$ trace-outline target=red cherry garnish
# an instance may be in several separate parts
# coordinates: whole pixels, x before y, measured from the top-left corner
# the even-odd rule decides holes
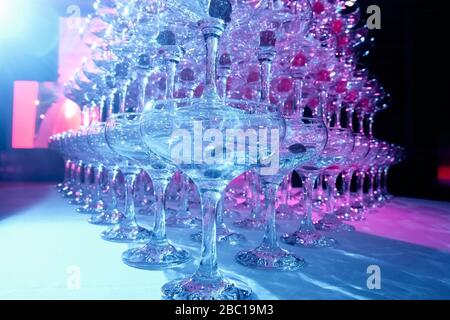
[[[347,88],[347,81],[345,80],[339,80],[336,85],[336,92],[338,93],[342,93],[346,92]]]
[[[331,81],[331,76],[329,71],[327,70],[322,70],[318,72],[316,76],[317,80],[323,82],[327,82]]]
[[[334,20],[331,24],[331,28],[332,32],[336,33],[337,34],[341,33],[343,26],[343,24],[342,20]]]
[[[255,82],[259,80],[259,72],[257,71],[251,71],[248,75],[247,79],[247,83]]]
[[[302,67],[306,65],[307,59],[303,52],[298,52],[294,58],[292,62],[292,66],[297,67]]]
[[[315,3],[314,1],[313,8],[313,12],[316,14],[320,14],[324,12],[325,8],[325,7],[322,2],[318,1],[316,1]]]
[[[277,85],[277,88],[278,92],[287,92],[291,91],[292,87],[292,80],[289,78],[284,78],[280,79]]]

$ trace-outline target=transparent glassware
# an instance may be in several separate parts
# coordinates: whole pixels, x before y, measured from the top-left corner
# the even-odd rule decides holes
[[[266,222],[266,218],[262,209],[261,197],[262,191],[261,181],[256,171],[251,171],[247,173],[249,181],[250,187],[250,193],[245,195],[246,199],[246,205],[249,206],[250,212],[249,216],[233,223],[237,227],[244,229],[251,230],[261,230],[265,228]]]
[[[357,163],[366,157],[369,152],[370,148],[370,140],[364,135],[357,132],[354,136],[355,141],[355,145],[350,156],[350,160],[344,167],[342,171],[343,185],[342,190],[341,203],[338,209],[337,207],[336,213],[340,219],[347,221],[359,221],[361,217],[359,214],[354,215],[351,209],[351,193],[350,186],[352,178],[357,167]]]
[[[194,150],[194,154],[183,154],[180,149],[173,150],[175,145],[182,146],[183,134],[188,132],[187,136],[199,129],[211,132],[224,132],[228,129],[243,129],[256,128],[264,124],[271,128],[276,127],[276,119],[271,119],[266,113],[256,112],[256,108],[261,106],[242,101],[222,100],[218,97],[215,79],[216,63],[218,40],[224,29],[223,20],[216,18],[207,18],[199,24],[205,37],[207,55],[206,64],[206,81],[203,99],[191,99],[169,100],[162,102],[154,101],[145,112],[142,128],[146,145],[155,153],[174,163],[195,182],[201,194],[202,208],[202,229],[203,233],[202,248],[202,255],[197,272],[192,276],[185,279],[171,281],[162,287],[163,299],[213,299],[217,300],[226,299],[249,299],[253,297],[252,292],[246,285],[238,281],[225,278],[218,269],[217,256],[216,225],[216,211],[225,187],[233,179],[253,167],[240,152],[224,159],[223,145],[212,146],[207,143],[201,143]],[[202,155],[204,149],[207,153],[207,161],[194,162],[194,158]],[[219,159],[222,155],[220,163],[213,164],[213,159]],[[190,142],[186,147],[185,152],[193,146]],[[182,136],[173,137],[174,130]]]
[[[358,221],[361,220],[365,220],[366,206],[364,200],[364,180],[366,172],[370,169],[370,166],[379,153],[380,141],[373,138],[369,140],[369,150],[365,157],[359,160],[356,164],[355,170],[356,184],[356,191],[354,195],[350,199],[350,205],[351,215],[350,219]]]
[[[336,139],[340,141],[334,144],[334,148],[340,148],[340,150],[342,157],[334,159],[336,160],[333,164],[322,171],[324,176],[326,177],[326,187],[327,193],[326,210],[325,214],[315,225],[317,230],[336,232],[349,232],[354,231],[354,227],[344,223],[336,214],[335,205],[337,194],[337,189],[336,187],[338,175],[342,172],[344,167],[352,160],[352,153],[355,147],[355,139],[351,130],[349,129],[334,127],[336,128],[329,128],[329,141]]]
[[[252,167],[248,164],[241,164],[233,159],[226,161],[222,164],[195,164],[192,160],[182,162],[180,158],[173,159],[170,146],[176,142],[170,139],[174,130],[186,130],[193,133],[195,121],[201,121],[203,130],[217,129],[221,131],[226,129],[254,127],[258,123],[267,123],[269,117],[251,113],[252,106],[250,102],[204,99],[184,99],[153,102],[153,107],[145,112],[142,130],[146,143],[155,153],[178,164],[179,168],[195,182],[201,194],[202,206],[202,257],[198,271],[192,277],[181,280],[176,280],[165,285],[162,290],[164,299],[246,299],[251,297],[251,290],[241,283],[224,278],[218,270],[217,259],[217,248],[216,231],[217,211],[223,191],[231,180],[232,180]],[[214,154],[211,149],[205,149]],[[208,143],[203,146],[208,148]],[[275,121],[270,125],[274,126]]]
[[[189,228],[191,229],[199,227],[201,224],[201,220],[195,216],[191,210],[190,205],[191,197],[190,199],[191,192],[191,188],[195,187],[187,176],[180,172],[179,175],[180,179],[179,183],[178,198],[180,206],[171,215],[166,218],[166,224],[168,227],[181,228]]]
[[[312,212],[313,208],[312,203],[313,188],[318,176],[327,169],[333,168],[334,164],[343,164],[353,149],[354,143],[353,137],[348,130],[339,128],[328,128],[328,139],[325,148],[318,158],[308,163],[297,168],[297,172],[301,175],[305,193],[305,215],[301,222],[298,230],[290,234],[283,235],[281,238],[283,242],[287,244],[311,248],[328,247],[336,245],[336,239],[322,235],[316,228],[312,219]]]
[[[102,164],[106,171],[102,176],[99,171],[98,180],[99,188],[105,192],[108,199],[105,203],[105,208],[99,212],[95,212],[88,221],[90,223],[96,225],[114,225],[124,218],[124,214],[118,207],[118,197],[115,191],[116,178],[118,171],[116,164],[119,160],[117,156],[111,151],[107,144],[105,136],[105,130],[106,122],[94,122],[89,128],[88,133],[88,144]]]
[[[117,222],[119,223],[102,232],[101,237],[105,240],[113,242],[121,242],[125,243],[132,242],[146,242],[151,236],[151,232],[142,227],[137,224],[135,216],[135,189],[136,177],[139,171],[139,169],[135,162],[128,159],[121,154],[118,148],[123,141],[117,141],[111,133],[110,118],[106,124],[101,129],[101,130],[97,136],[101,140],[101,144],[104,150],[120,169],[124,175],[125,179],[125,202],[124,217]]]
[[[167,239],[165,225],[165,199],[166,189],[169,182],[176,169],[150,152],[147,152],[142,141],[140,127],[142,113],[123,113],[112,115],[108,122],[107,131],[107,136],[108,140],[116,152],[121,155],[140,165],[152,178],[153,187],[155,195],[155,221],[154,228],[144,246],[126,250],[122,255],[123,262],[132,267],[143,269],[159,269],[168,268],[186,263],[191,259],[189,253],[172,245]],[[127,182],[136,178],[133,169],[130,173],[124,171]]]
[[[264,237],[262,243],[256,248],[252,250],[239,252],[236,256],[236,260],[241,264],[248,267],[270,270],[287,271],[293,271],[301,268],[304,264],[304,260],[285,250],[279,246],[275,225],[276,215],[275,205],[277,189],[285,177],[301,164],[309,161],[322,152],[327,140],[327,130],[322,120],[311,118],[285,117],[286,125],[286,133],[280,147],[280,166],[276,173],[269,175],[260,175],[263,185],[265,204],[268,220]]]

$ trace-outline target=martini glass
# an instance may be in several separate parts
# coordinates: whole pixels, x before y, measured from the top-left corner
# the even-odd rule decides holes
[[[172,281],[163,286],[162,293],[164,299],[179,299],[198,300],[249,299],[253,298],[252,292],[244,283],[224,277],[219,270],[217,259],[216,220],[217,209],[221,200],[221,196],[228,183],[236,177],[257,165],[257,140],[251,139],[253,143],[236,143],[236,133],[252,129],[255,133],[265,127],[270,132],[279,133],[280,119],[270,113],[257,111],[267,106],[255,102],[223,100],[218,97],[215,76],[218,40],[224,29],[224,21],[230,12],[227,2],[213,2],[209,10],[214,16],[203,19],[199,24],[205,38],[207,55],[206,62],[206,81],[203,97],[199,99],[183,99],[160,101],[154,101],[148,105],[141,127],[145,143],[153,152],[175,164],[194,181],[200,191],[202,206],[202,229],[203,233],[201,258],[198,270],[191,277]],[[206,134],[206,139],[197,139],[200,132]],[[266,146],[269,140],[265,139]],[[245,152],[246,148],[252,151]]]
[[[265,203],[265,207],[267,211],[268,220],[264,237],[262,243],[256,248],[252,250],[238,252],[235,258],[241,264],[248,267],[268,270],[289,271],[293,271],[298,269],[304,265],[304,260],[285,250],[280,247],[278,242],[275,225],[276,213],[275,206],[276,192],[283,179],[301,164],[309,161],[315,157],[321,152],[327,141],[327,130],[324,123],[319,119],[309,118],[285,117],[286,125],[286,134],[282,142],[279,155],[280,159],[280,165],[277,173],[269,175],[260,175],[263,185]]]
[[[354,174],[358,167],[357,166],[360,161],[366,157],[369,152],[370,148],[370,140],[364,135],[360,133],[354,134],[355,140],[355,145],[350,157],[350,161],[348,163],[344,168],[343,173],[343,188],[342,201],[340,206],[336,212],[340,219],[348,221],[357,221],[361,219],[361,216],[358,214],[352,214],[354,213],[351,208],[351,199],[350,186],[352,178]]]
[[[135,216],[135,186],[137,175],[139,172],[139,168],[135,162],[124,156],[117,144],[117,140],[114,135],[109,134],[108,125],[111,121],[111,117],[106,124],[100,127],[101,131],[97,137],[101,139],[101,144],[108,155],[120,169],[125,178],[125,201],[124,218],[120,220],[118,224],[102,232],[101,237],[105,240],[113,242],[120,242],[124,243],[135,242],[146,242],[151,236],[151,232],[142,227],[137,224]],[[124,145],[124,140],[120,142]]]
[[[151,176],[155,195],[155,222],[154,229],[147,243],[143,246],[126,250],[122,255],[122,259],[126,264],[136,268],[145,269],[157,269],[168,268],[188,262],[190,260],[190,256],[187,251],[176,248],[167,240],[165,229],[165,197],[166,189],[171,177],[177,171],[175,167],[161,160],[152,153],[148,152],[144,149],[140,131],[140,123],[142,114],[136,113],[113,114],[108,122],[106,131],[108,140],[113,149],[119,154],[142,166]],[[125,176],[127,183],[135,180],[135,172],[124,170]]]
[[[121,221],[124,217],[123,213],[118,208],[118,198],[114,189],[114,182],[116,181],[116,177],[118,173],[118,168],[116,164],[120,162],[121,160],[107,145],[105,134],[105,122],[95,122],[88,128],[88,141],[89,145],[106,169],[106,175],[109,179],[110,174],[112,174],[112,178],[108,188],[111,202],[108,201],[105,209],[98,213],[94,213],[88,222],[95,225],[114,225]]]
[[[312,218],[312,195],[314,184],[318,177],[324,170],[332,168],[334,165],[344,163],[346,158],[353,148],[354,140],[349,141],[350,137],[348,132],[344,129],[338,128],[328,128],[328,140],[324,149],[319,157],[308,163],[299,167],[297,171],[302,178],[305,194],[305,217],[301,220],[299,229],[293,233],[284,235],[280,238],[283,242],[292,245],[310,248],[330,247],[336,245],[336,239],[322,235],[315,227]]]
[[[338,176],[343,169],[351,160],[353,150],[355,146],[355,139],[351,130],[349,129],[334,127],[336,128],[329,128],[329,137],[333,136],[330,140],[335,139],[336,141],[334,147],[339,148],[342,155],[340,158],[336,158],[336,162],[323,170],[323,175],[325,176],[327,185],[326,188],[327,192],[326,211],[325,215],[316,224],[316,228],[322,231],[345,232],[355,231],[353,227],[342,222],[337,216],[335,210],[335,200],[337,193],[336,185]]]

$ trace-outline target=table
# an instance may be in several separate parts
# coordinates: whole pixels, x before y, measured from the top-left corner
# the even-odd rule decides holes
[[[245,245],[235,247],[219,246],[219,264],[225,273],[240,277],[253,288],[259,299],[450,299],[450,203],[404,198],[397,198],[384,207],[369,215],[366,221],[353,224],[358,228],[356,233],[335,235],[340,244],[334,249],[314,249],[288,248],[307,259],[307,267],[295,273],[281,273],[251,270],[236,264],[233,259],[235,252],[243,248],[255,247],[263,235],[259,232],[246,233],[250,241]],[[75,213],[75,207],[67,204],[50,184],[0,184],[0,299],[160,299],[160,286],[168,281],[191,273],[195,270],[196,262],[170,270],[160,271],[150,271],[134,269],[123,264],[120,258],[121,253],[131,245],[111,243],[102,240],[98,235],[104,228],[86,223],[88,216]],[[189,240],[190,230],[168,229],[168,235],[171,241],[188,250],[198,259],[199,245]],[[369,289],[367,283],[371,266],[377,266],[380,270],[380,289]]]

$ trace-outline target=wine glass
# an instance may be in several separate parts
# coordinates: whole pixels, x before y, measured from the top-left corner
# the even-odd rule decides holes
[[[316,228],[312,220],[312,195],[314,184],[317,178],[324,170],[333,168],[334,165],[344,163],[346,158],[353,148],[354,141],[347,130],[339,128],[328,128],[328,140],[324,149],[320,156],[312,161],[297,168],[297,172],[301,175],[305,193],[305,217],[301,220],[299,229],[291,234],[286,234],[281,237],[282,241],[287,244],[311,248],[328,247],[336,245],[336,239],[322,235]]]
[[[279,153],[280,161],[280,166],[277,172],[271,175],[260,175],[263,185],[265,204],[265,208],[267,211],[268,220],[264,237],[262,243],[256,248],[252,250],[238,252],[235,258],[241,264],[248,267],[271,270],[288,271],[293,271],[298,269],[304,265],[304,260],[285,250],[280,247],[278,242],[275,225],[276,212],[275,208],[276,192],[284,177],[301,164],[309,161],[320,154],[327,141],[327,130],[322,120],[311,118],[299,118],[295,116],[289,117],[285,116],[286,126],[286,133],[281,145]]]
[[[323,169],[322,173],[326,180],[326,188],[327,192],[326,201],[326,214],[315,224],[317,229],[322,231],[345,232],[354,231],[355,228],[342,222],[337,216],[335,210],[335,200],[337,193],[336,183],[339,175],[352,159],[352,153],[355,147],[355,138],[351,130],[347,128],[342,128],[334,127],[329,129],[329,144],[334,143],[334,148],[338,148],[342,156],[335,158],[335,162],[331,165]]]
[[[218,40],[224,29],[224,23],[230,11],[230,3],[212,1],[210,9],[214,16],[202,20],[199,25],[205,37],[207,57],[206,62],[205,90],[201,99],[184,99],[160,101],[154,101],[149,104],[142,122],[142,131],[146,145],[156,154],[174,163],[195,182],[200,192],[202,204],[202,256],[198,270],[194,275],[185,279],[171,281],[162,287],[163,299],[252,299],[252,291],[244,284],[224,278],[218,268],[216,234],[216,213],[223,191],[231,180],[255,166],[257,162],[253,152],[245,152],[245,143],[235,152],[235,140],[223,140],[227,135],[238,132],[266,126],[274,132],[279,131],[279,121],[269,113],[257,111],[266,106],[254,102],[223,100],[218,97],[215,76]],[[200,131],[210,136],[208,140],[191,138],[198,135]],[[252,144],[254,152],[258,144]],[[217,138],[215,144],[212,134]]]
[[[127,183],[133,185],[136,178],[136,168],[135,164],[142,166],[145,170],[151,176],[155,195],[155,222],[154,229],[145,245],[141,247],[133,248],[126,250],[122,255],[122,259],[126,264],[136,268],[147,269],[158,269],[171,267],[185,263],[190,260],[190,256],[188,252],[177,248],[168,241],[165,230],[165,197],[166,189],[171,177],[176,171],[175,167],[161,160],[152,153],[144,149],[140,131],[141,113],[121,113],[112,115],[107,124],[106,133],[107,139],[112,148],[119,154],[131,161],[125,169],[124,172]]]
[[[125,218],[123,213],[118,207],[118,198],[114,187],[117,180],[118,169],[117,165],[122,159],[118,156],[108,147],[105,135],[105,128],[106,124],[103,120],[92,124],[88,130],[88,142],[89,146],[93,151],[106,170],[106,174],[103,178],[111,182],[106,187],[110,197],[103,211],[94,213],[88,221],[90,223],[96,225],[115,225]],[[100,180],[100,185],[104,183],[104,181]]]
[[[135,216],[135,186],[137,174],[139,173],[139,168],[136,162],[133,161],[124,156],[120,148],[124,141],[116,139],[114,135],[112,135],[110,130],[112,122],[111,115],[110,118],[104,127],[101,128],[105,130],[99,134],[98,138],[105,139],[102,144],[102,145],[110,149],[108,153],[122,172],[125,178],[125,201],[124,218],[120,220],[118,224],[102,232],[101,237],[105,240],[113,242],[146,242],[152,236],[151,232],[142,227],[137,224]]]

